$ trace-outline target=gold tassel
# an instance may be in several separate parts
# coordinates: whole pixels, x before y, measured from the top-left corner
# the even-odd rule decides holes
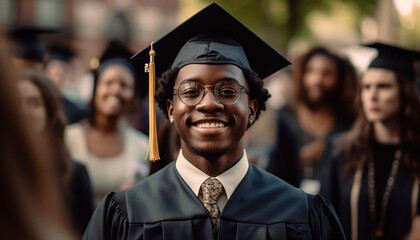
[[[156,112],[155,97],[154,99],[156,86],[155,65],[154,58],[156,54],[153,48],[153,41],[151,44],[151,48],[149,52],[150,59],[149,68],[149,149],[146,158],[149,156],[150,161],[155,161],[160,160],[158,145],[157,133]]]

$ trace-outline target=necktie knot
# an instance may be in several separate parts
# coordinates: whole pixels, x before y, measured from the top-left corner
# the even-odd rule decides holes
[[[206,203],[211,204],[215,204],[222,193],[223,191],[223,186],[220,182],[220,181],[214,178],[209,178],[205,180],[201,186],[201,188],[203,196],[203,202]]]
[[[217,201],[224,189],[223,186],[220,181],[214,178],[209,178],[205,180],[201,186],[202,196],[204,205],[209,212],[212,220],[212,224],[214,229],[216,229],[220,215],[220,212],[216,204]]]

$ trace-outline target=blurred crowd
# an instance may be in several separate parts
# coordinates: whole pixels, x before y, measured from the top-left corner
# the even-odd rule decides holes
[[[108,192],[119,191],[132,186],[176,159],[180,148],[180,140],[174,127],[162,113],[158,113],[158,135],[161,160],[153,163],[146,159],[148,148],[148,111],[145,85],[139,82],[140,70],[129,61],[134,53],[124,43],[111,39],[101,55],[94,61],[81,86],[75,87],[72,60],[77,54],[70,45],[59,41],[42,42],[37,36],[48,31],[34,27],[22,26],[2,32],[6,40],[0,50],[1,131],[0,172],[2,196],[0,234],[2,239],[76,239],[81,237],[97,204]],[[246,134],[246,151],[251,162],[307,193],[324,195],[334,205],[348,239],[369,239],[372,234],[379,239],[419,239],[420,220],[416,216],[420,212],[419,189],[420,167],[420,106],[418,86],[419,76],[418,65],[413,64],[420,56],[418,52],[403,50],[392,50],[379,44],[368,46],[380,53],[389,53],[394,62],[386,62],[391,65],[408,60],[403,64],[412,70],[403,71],[396,67],[371,66],[362,72],[340,51],[323,46],[315,46],[292,60],[292,65],[265,80],[264,84],[271,94],[266,110]],[[90,92],[89,99],[83,99],[80,91]]]

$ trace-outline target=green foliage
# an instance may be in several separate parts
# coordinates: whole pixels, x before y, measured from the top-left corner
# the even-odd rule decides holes
[[[334,3],[340,0],[214,0],[220,5],[231,13],[252,30],[262,37],[272,46],[284,54],[287,49],[288,43],[295,38],[312,38],[310,30],[308,29],[307,18],[311,13],[318,11],[327,13],[334,10]],[[342,0],[339,2],[350,5],[349,11],[354,11],[354,14],[359,20],[364,16],[373,14],[378,0]],[[211,0],[199,0],[204,3],[211,3]]]

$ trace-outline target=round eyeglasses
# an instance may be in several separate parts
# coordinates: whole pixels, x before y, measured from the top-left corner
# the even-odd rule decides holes
[[[204,88],[213,88],[213,92],[215,97],[218,102],[224,105],[231,105],[236,103],[239,99],[241,95],[242,91],[248,94],[248,90],[242,85],[235,81],[221,81],[213,85],[204,85],[199,82],[192,80],[188,80],[175,87],[174,86],[175,93],[179,98],[181,102],[188,106],[194,106],[201,102],[204,96]]]

